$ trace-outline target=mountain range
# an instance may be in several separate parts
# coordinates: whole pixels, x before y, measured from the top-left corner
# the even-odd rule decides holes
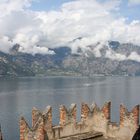
[[[77,52],[73,53],[71,48],[66,46],[54,48],[50,48],[50,50],[54,52],[54,54],[35,54],[33,55],[28,53],[24,53],[19,51],[20,46],[19,44],[15,44],[11,49],[9,53],[0,52],[0,77],[11,76],[34,76],[41,75],[45,76],[50,75],[80,75],[84,76],[107,75],[124,75],[135,76],[140,75],[140,46],[132,44],[133,43],[121,43],[117,41],[109,41],[105,43],[96,42],[98,43],[88,46],[85,47],[87,48],[83,50],[82,48],[78,47]]]

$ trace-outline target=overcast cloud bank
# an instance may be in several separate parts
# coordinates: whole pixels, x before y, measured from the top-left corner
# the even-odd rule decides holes
[[[69,46],[72,50],[73,53],[77,52],[79,46],[83,51],[88,49],[87,46],[94,44],[98,42],[105,42],[109,40],[116,40],[120,42],[126,43],[130,42],[140,46],[140,20],[133,20],[132,22],[128,23],[126,18],[118,16],[121,0],[109,0],[102,3],[96,0],[76,0],[62,4],[59,10],[45,11],[34,11],[29,9],[32,3],[32,0],[2,0],[0,3],[0,50],[5,52],[9,52],[9,50],[13,45],[17,43],[21,45],[20,50],[22,52],[26,52],[34,54],[36,53],[51,54],[55,53],[47,48],[52,48],[60,46]],[[140,2],[139,0],[130,1],[128,2],[131,4],[139,4]],[[71,40],[81,37],[81,38],[74,41]],[[99,51],[97,55],[100,55]],[[98,51],[96,48],[95,51]]]

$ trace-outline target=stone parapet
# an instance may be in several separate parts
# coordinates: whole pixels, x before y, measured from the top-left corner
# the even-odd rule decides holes
[[[64,105],[60,105],[60,118],[59,125],[53,125],[52,122],[52,110],[51,106],[49,106],[42,112],[35,108],[33,108],[32,113],[32,128],[29,127],[27,123],[23,117],[21,117],[20,122],[20,140],[55,140],[71,136],[76,136],[76,137],[80,135],[92,132],[96,135],[96,133],[100,132],[102,134],[106,137],[110,137],[121,140],[131,140],[134,134],[138,127],[139,123],[139,105],[135,106],[133,110],[130,113],[122,104],[120,107],[120,122],[119,124],[111,122],[111,102],[107,102],[101,109],[95,104],[90,107],[87,104],[83,103],[81,105],[81,118],[80,122],[77,122],[76,115],[77,110],[76,105],[77,104],[72,104],[68,110]]]
[[[73,104],[71,105],[69,110],[67,110],[67,108],[63,105],[60,106],[60,120],[59,124],[62,126],[66,125],[67,124],[71,123],[75,124],[76,122],[76,110],[77,112],[76,108],[76,104]]]

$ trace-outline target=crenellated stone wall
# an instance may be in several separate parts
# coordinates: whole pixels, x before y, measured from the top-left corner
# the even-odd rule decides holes
[[[73,104],[71,105],[69,110],[68,111],[64,105],[61,105],[60,108],[60,123],[59,121],[60,126],[64,126],[70,123],[76,124],[76,113],[77,111],[76,106],[77,105]]]
[[[21,117],[20,122],[20,140],[55,140],[64,138],[72,136],[80,135],[88,133],[92,133],[96,134],[96,133],[100,132],[106,137],[111,137],[116,139],[117,140],[131,140],[133,136],[139,125],[139,105],[138,105],[130,112],[122,105],[120,105],[120,122],[119,124],[111,122],[110,117],[111,119],[111,102],[107,102],[101,109],[95,104],[91,105],[91,107],[84,103],[82,103],[81,108],[81,121],[79,122],[76,121],[76,115],[77,109],[75,104],[72,104],[68,110],[64,105],[60,105],[60,118],[59,125],[53,125],[52,122],[52,108],[49,106],[42,112],[35,108],[33,108],[32,113],[32,127],[30,128],[27,123],[23,117]]]

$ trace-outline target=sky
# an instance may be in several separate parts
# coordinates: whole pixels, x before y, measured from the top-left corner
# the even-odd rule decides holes
[[[140,0],[122,0],[120,4],[120,9],[119,11],[122,16],[128,17],[129,22],[130,21],[135,20],[139,20],[140,18],[140,13],[139,15],[140,9]],[[63,3],[69,2],[73,0],[41,0],[37,2],[37,0],[33,2],[30,8],[31,9],[37,11],[35,10],[39,11],[46,10],[44,11],[55,10],[59,10],[59,9]],[[100,2],[105,2],[105,0],[97,0]],[[113,1],[115,0],[111,0]]]
[[[132,43],[136,45],[140,45],[140,0],[0,0],[0,51],[6,52],[8,53],[11,48],[14,44],[20,44],[20,51],[34,54],[38,53],[47,54],[51,54],[55,53],[47,48],[52,48],[62,46],[69,46],[75,54],[80,46],[83,51],[88,49],[87,46],[96,44],[98,42],[104,43],[110,40],[118,41],[124,43]],[[80,40],[76,39],[80,37]]]
[[[42,0],[38,1],[34,1],[31,6],[30,9],[37,11],[35,10],[39,11],[43,11],[42,10],[46,11],[53,10],[58,10],[61,6],[63,3],[69,2],[72,0]]]

